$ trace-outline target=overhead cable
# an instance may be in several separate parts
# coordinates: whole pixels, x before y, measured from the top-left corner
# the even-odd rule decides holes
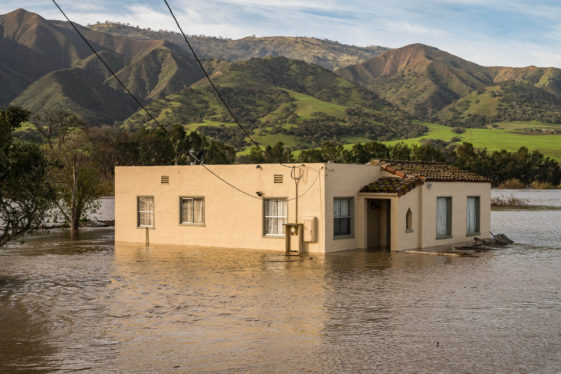
[[[97,57],[112,75],[124,89],[131,97],[158,126],[162,126],[152,115],[140,101],[126,86],[109,66],[97,51],[85,37],[75,24],[72,22],[63,10],[55,0],[51,0],[56,6],[69,23],[89,48]]]
[[[253,143],[253,144],[259,148],[262,148],[257,141],[252,137],[250,133],[241,123],[231,109],[218,89],[212,80],[210,76],[200,60],[179,23],[176,17],[167,0],[164,1],[169,11],[194,57],[207,79],[209,83],[224,106],[234,121],[237,125]]]
[[[209,83],[219,99],[222,103],[234,121],[237,125],[251,141],[256,147],[262,150],[262,146],[254,139],[249,131],[243,126],[226,101],[212,80],[206,69],[204,67],[202,63],[187,37],[167,0],[163,0],[167,7],[178,28],[184,39],[187,45],[204,74]],[[299,168],[303,165],[292,166],[288,166],[282,163],[279,164],[290,169]]]

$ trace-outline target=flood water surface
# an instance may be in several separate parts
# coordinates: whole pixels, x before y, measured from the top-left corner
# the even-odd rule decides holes
[[[331,255],[286,256],[277,252],[158,246],[149,249],[127,245],[114,247],[111,229],[85,229],[77,240],[71,242],[65,232],[37,235],[0,252],[0,372],[62,372],[84,370],[92,372],[298,372],[321,373],[389,372],[536,372],[555,373],[561,371],[561,252],[559,211],[519,212],[505,211],[492,213],[492,228],[517,240],[518,244],[474,258],[453,258],[400,253],[350,252]]]

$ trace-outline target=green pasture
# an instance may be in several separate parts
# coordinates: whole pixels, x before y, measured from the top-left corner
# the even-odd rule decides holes
[[[295,102],[297,108],[296,113],[303,119],[308,119],[312,117],[312,113],[318,112],[322,112],[330,116],[338,118],[344,118],[346,115],[346,107],[344,106],[320,100],[308,95],[302,94],[294,91],[286,90],[296,101]]]
[[[386,145],[391,145],[401,142],[411,145],[418,144],[424,139],[439,139],[448,141],[457,136],[461,141],[471,143],[477,148],[486,148],[490,151],[505,149],[509,151],[517,151],[521,146],[525,146],[530,150],[537,150],[548,156],[557,160],[561,160],[561,135],[532,135],[516,133],[516,131],[525,128],[544,128],[561,125],[549,125],[534,121],[529,122],[510,122],[498,123],[498,128],[472,129],[467,129],[463,134],[457,134],[449,127],[442,125],[430,123],[422,123],[429,128],[428,132],[422,136],[414,138],[384,142]]]

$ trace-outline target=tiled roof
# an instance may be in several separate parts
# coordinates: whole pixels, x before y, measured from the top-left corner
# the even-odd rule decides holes
[[[420,178],[413,177],[409,178],[391,177],[383,177],[366,186],[361,189],[360,192],[388,193],[397,193],[398,196],[402,196],[413,189],[417,186],[424,183]]]
[[[399,161],[381,160],[373,160],[372,164],[377,165],[381,165],[382,169],[402,178],[415,177],[419,178],[423,181],[467,182],[491,182],[489,179],[472,172],[466,171],[454,166],[443,163],[432,162]]]

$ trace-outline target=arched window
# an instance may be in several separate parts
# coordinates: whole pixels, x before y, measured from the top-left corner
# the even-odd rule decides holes
[[[412,214],[411,209],[408,209],[407,213],[406,214],[406,231],[408,232],[413,231],[412,224]]]

